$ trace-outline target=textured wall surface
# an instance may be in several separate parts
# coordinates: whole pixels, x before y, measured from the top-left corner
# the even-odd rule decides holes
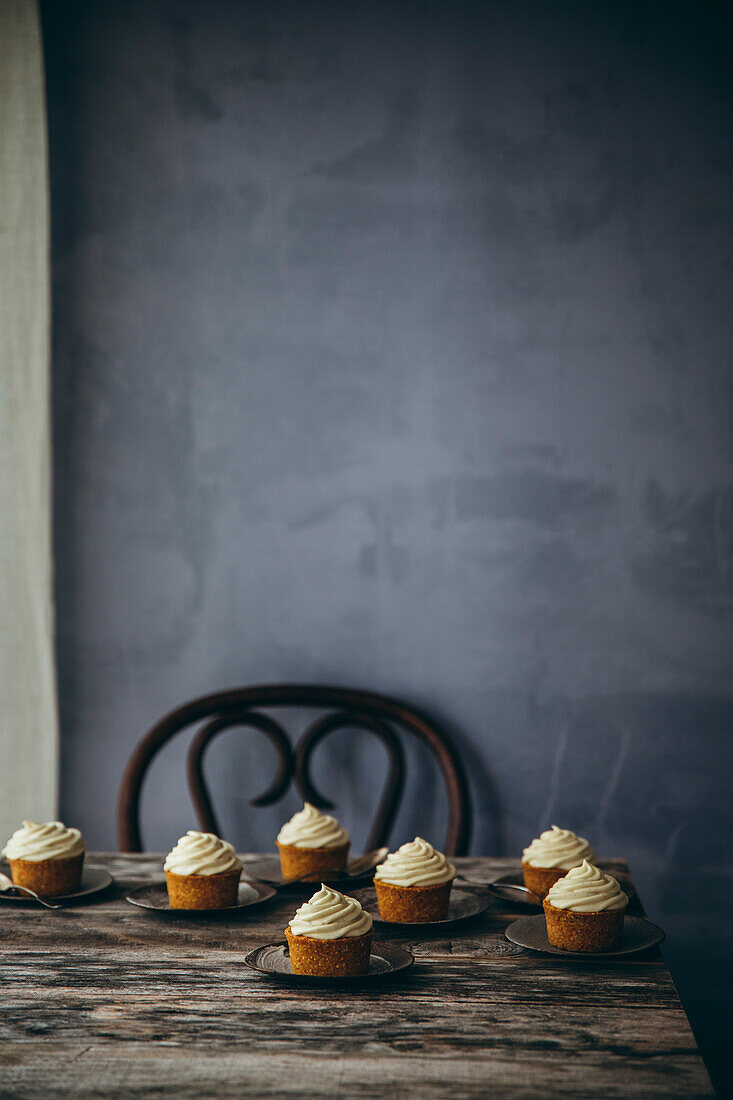
[[[285,680],[350,684],[404,696],[446,722],[469,763],[476,816],[473,851],[513,853],[552,821],[588,835],[599,853],[628,857],[653,915],[669,930],[669,957],[685,989],[702,973],[711,999],[725,986],[709,979],[717,938],[731,933],[731,721],[733,717],[733,377],[730,370],[731,142],[722,29],[672,8],[593,4],[304,4],[124,0],[46,6],[54,213],[57,603],[63,758],[62,812],[96,846],[114,846],[113,804],[122,767],[136,739],[169,706],[216,687]],[[267,847],[296,796],[268,812],[246,806],[268,780],[271,760],[249,761],[246,738],[229,734],[210,753],[227,836],[246,847]],[[360,844],[382,765],[379,748],[359,742],[353,755],[341,745],[323,749],[318,772]],[[191,822],[180,746],[165,750],[145,792],[146,844],[166,849]],[[394,837],[443,836],[445,806],[426,759],[412,751],[410,798]]]

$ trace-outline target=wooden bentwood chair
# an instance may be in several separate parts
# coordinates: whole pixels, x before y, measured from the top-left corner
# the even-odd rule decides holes
[[[393,727],[410,731],[429,747],[436,759],[446,786],[449,805],[448,831],[443,850],[449,856],[466,854],[470,836],[470,806],[464,770],[456,751],[447,736],[430,723],[425,716],[396,699],[361,690],[303,685],[267,685],[219,692],[194,699],[164,716],[143,736],[130,757],[121,782],[118,803],[118,838],[122,852],[142,852],[139,816],[141,788],[148,769],[157,751],[176,734],[196,723],[203,722],[190,743],[187,759],[188,785],[200,827],[206,832],[220,833],[203,772],[203,758],[208,745],[223,730],[234,727],[252,728],[264,734],[275,748],[279,761],[277,775],[269,788],[251,802],[258,806],[273,804],[283,797],[293,778],[301,797],[322,809],[331,809],[335,805],[315,790],[309,771],[312,751],[329,734],[344,728],[368,730],[384,743],[390,758],[389,774],[367,844],[368,851],[386,843],[404,792],[405,762],[402,746]],[[286,707],[313,708],[328,711],[306,729],[293,749],[283,728],[260,709]]]

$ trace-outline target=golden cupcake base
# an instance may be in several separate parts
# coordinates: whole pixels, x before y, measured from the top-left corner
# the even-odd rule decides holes
[[[61,896],[74,893],[80,889],[84,856],[83,852],[76,856],[63,858],[34,861],[19,859],[8,859],[14,884],[28,888],[41,896],[50,897]]]
[[[305,848],[283,844],[276,842],[279,853],[282,873],[284,878],[296,878],[306,876],[324,874],[330,871],[346,870],[350,841],[337,847]]]
[[[237,905],[239,883],[241,871],[237,870],[210,875],[181,875],[165,870],[169,904],[172,909],[207,910],[229,908]]]
[[[375,878],[374,882],[381,919],[396,923],[423,923],[447,919],[453,879],[436,885],[400,887]]]
[[[567,875],[568,870],[560,868],[542,868],[532,866],[522,861],[522,869],[525,888],[531,890],[542,902],[554,883]]]
[[[289,925],[285,932],[288,945],[292,972],[295,974],[320,977],[347,977],[365,974],[368,969],[373,934],[372,929],[362,935],[331,940],[321,940],[311,937],[292,934]]]
[[[618,910],[595,912],[582,912],[555,908],[546,898],[543,903],[547,929],[547,936],[551,945],[562,950],[589,953],[613,950],[618,944],[622,933],[626,906]]]

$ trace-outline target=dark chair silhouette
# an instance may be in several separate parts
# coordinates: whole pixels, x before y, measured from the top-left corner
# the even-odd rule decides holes
[[[405,770],[404,753],[393,726],[411,732],[429,747],[436,759],[446,785],[449,807],[449,821],[444,850],[447,855],[465,855],[470,838],[470,807],[464,771],[456,751],[449,739],[420,713],[394,698],[359,690],[303,685],[268,685],[219,692],[194,699],[164,716],[140,740],[127,764],[120,787],[118,806],[118,836],[122,852],[142,852],[139,816],[140,795],[144,777],[157,751],[179,732],[196,723],[202,722],[190,745],[187,760],[188,785],[200,827],[207,832],[220,833],[203,772],[203,758],[209,743],[223,730],[234,727],[256,728],[270,740],[278,755],[278,773],[268,790],[251,801],[253,805],[265,806],[281,799],[293,779],[302,798],[325,810],[334,806],[314,788],[309,769],[312,751],[329,734],[344,728],[368,730],[381,740],[390,755],[389,774],[368,840],[368,850],[386,843],[403,795]],[[293,751],[284,729],[259,708],[317,708],[328,712],[307,727]]]

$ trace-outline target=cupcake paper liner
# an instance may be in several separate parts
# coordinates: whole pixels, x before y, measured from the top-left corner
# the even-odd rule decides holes
[[[340,871],[346,869],[350,841],[337,847],[305,848],[284,844],[277,842],[283,878],[293,878],[324,873],[331,871]]]
[[[27,887],[41,896],[49,897],[60,896],[73,893],[80,888],[84,855],[83,851],[80,855],[63,858],[34,861],[19,859],[9,859],[13,882],[17,885]]]
[[[446,919],[453,880],[443,883],[425,886],[400,887],[375,878],[374,881],[381,919],[397,923],[421,923]]]
[[[200,910],[229,908],[237,904],[239,882],[241,874],[240,869],[211,875],[181,875],[165,870],[169,902],[172,909],[185,909]]]
[[[293,934],[288,926],[285,933],[289,949],[292,973],[302,975],[324,977],[337,977],[356,976],[367,973],[373,934],[371,929],[362,935],[331,940],[320,940],[314,937]]]
[[[550,944],[557,948],[570,951],[591,953],[611,950],[617,946],[621,936],[626,908],[596,912],[579,912],[568,909],[557,909],[546,898],[543,903],[547,929],[547,934]]]

